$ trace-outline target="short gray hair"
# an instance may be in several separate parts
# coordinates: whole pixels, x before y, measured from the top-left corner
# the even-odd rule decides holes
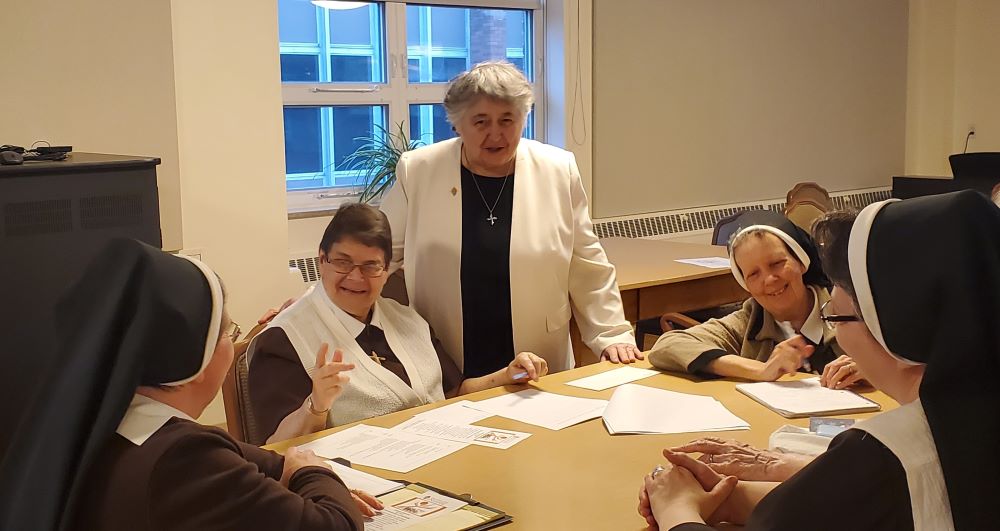
[[[532,86],[523,73],[512,64],[506,61],[489,61],[476,64],[472,69],[457,76],[450,83],[443,103],[449,122],[454,125],[458,123],[467,108],[482,96],[493,98],[511,104],[521,113],[521,117],[527,116],[534,102]]]

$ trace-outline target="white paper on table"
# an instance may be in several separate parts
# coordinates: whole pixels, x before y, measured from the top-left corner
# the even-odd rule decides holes
[[[455,424],[472,424],[490,417],[495,416],[493,414],[477,410],[469,406],[473,403],[467,400],[463,400],[414,415],[415,417],[438,420]]]
[[[404,487],[404,484],[388,480],[344,465],[335,461],[326,461],[332,466],[333,470],[344,482],[346,486],[350,489],[362,490],[374,496],[378,496]]]
[[[704,257],[706,258],[675,259],[675,262],[683,263],[703,267],[715,269],[728,269],[731,267],[729,258],[721,257]]]
[[[385,506],[377,515],[366,519],[364,526],[365,531],[389,531],[408,528],[445,515],[467,505],[466,501],[446,496],[430,490],[421,494],[408,489],[401,489],[388,496],[381,499]]]
[[[494,448],[507,449],[530,436],[532,434],[523,432],[462,424],[448,423],[431,418],[415,417],[394,427],[392,431],[399,431],[429,437],[484,446]]]
[[[680,433],[735,430],[744,430],[750,428],[749,424],[732,413],[713,397],[681,393],[635,384],[627,384],[616,389],[603,415],[604,422],[610,433]]]
[[[568,385],[598,391],[606,389],[635,381],[659,374],[659,371],[633,367],[623,367],[567,382]]]
[[[527,389],[472,403],[470,407],[504,417],[554,430],[558,430],[600,416],[607,404],[607,400],[579,398],[531,389]]]
[[[342,457],[353,463],[405,473],[413,470],[464,448],[467,444],[424,437],[361,424],[302,445],[300,448],[312,450],[318,455],[328,458]]]
[[[869,411],[881,409],[878,404],[847,390],[832,390],[822,386],[818,378],[775,382],[761,382],[736,385],[737,390],[743,393],[786,416],[806,416],[812,414],[826,414]]]

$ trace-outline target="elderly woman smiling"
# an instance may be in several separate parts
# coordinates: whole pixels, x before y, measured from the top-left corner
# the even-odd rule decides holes
[[[739,228],[731,240],[730,253],[733,276],[751,295],[740,310],[720,319],[714,319],[686,330],[668,332],[659,339],[650,354],[651,364],[662,369],[770,381],[802,369],[808,372],[822,371],[822,384],[832,388],[844,388],[862,378],[855,364],[838,346],[833,328],[825,327],[820,318],[820,307],[830,299],[829,281],[821,270],[815,245],[811,237],[780,214],[768,211],[749,211],[739,218]]]
[[[520,136],[533,101],[532,88],[522,73],[508,63],[487,61],[452,80],[443,103],[458,137],[403,154],[396,170],[397,182],[381,205],[393,226],[393,270],[403,266],[411,305],[428,321],[467,378],[488,374],[506,365],[516,352],[530,351],[545,359],[553,371],[565,370],[574,366],[568,324],[575,313],[584,342],[596,355],[627,363],[641,357],[624,314],[614,270],[593,231],[585,194],[573,154]]]

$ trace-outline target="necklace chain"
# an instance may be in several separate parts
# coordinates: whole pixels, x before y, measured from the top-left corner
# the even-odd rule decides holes
[[[472,175],[474,184],[482,200],[484,205],[487,209],[489,214],[487,219],[492,227],[498,219],[493,213],[503,195],[510,173],[505,175],[501,189],[496,199],[491,207],[486,199],[484,194],[478,182],[479,177],[486,178],[485,176],[480,176],[473,172],[467,156],[465,156],[464,148],[463,146],[462,153],[465,158],[468,165],[466,167],[471,175]],[[511,168],[513,171],[513,163]]]

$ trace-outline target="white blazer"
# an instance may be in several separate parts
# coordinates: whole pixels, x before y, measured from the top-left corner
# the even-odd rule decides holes
[[[575,315],[584,343],[598,356],[608,346],[618,343],[636,344],[630,324],[626,321],[614,270],[593,230],[584,189],[573,153],[535,141],[520,139],[516,157],[510,251],[511,304],[514,352],[530,351],[546,359],[552,372],[573,368],[574,362],[569,332],[570,314]],[[396,168],[396,183],[385,197],[381,207],[392,225],[393,257],[390,272],[403,266],[410,303],[429,323],[460,369],[464,367],[461,283],[462,200],[461,177],[461,140],[456,138],[404,153]]]

